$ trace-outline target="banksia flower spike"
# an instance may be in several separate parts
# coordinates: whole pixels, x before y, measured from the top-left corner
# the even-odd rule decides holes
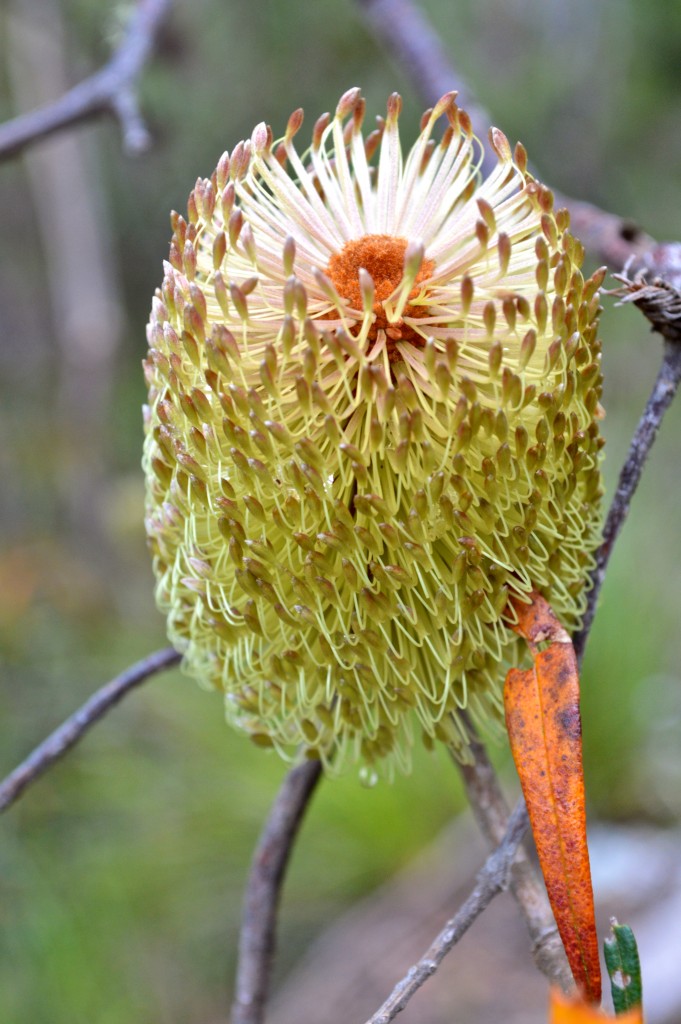
[[[598,275],[585,281],[580,271],[583,253],[548,190],[530,176],[521,146],[513,154],[502,132],[489,132],[498,165],[484,182],[476,171],[481,149],[452,93],[425,114],[415,146],[403,158],[398,128],[401,100],[394,94],[376,130],[363,134],[364,102],[355,88],[313,126],[311,147],[301,154],[295,143],[304,115],[296,110],[280,143],[263,123],[220,162],[211,178],[197,180],[185,219],[177,214],[164,281],[154,300],[148,332],[146,437],[147,527],[157,581],[157,600],[188,672],[225,692],[228,717],[262,745],[274,745],[287,756],[302,748],[337,771],[350,759],[370,768],[408,766],[413,740],[443,740],[466,756],[461,708],[479,722],[501,721],[503,673],[518,653],[510,599],[541,590],[568,629],[579,623],[599,527],[599,410]]]

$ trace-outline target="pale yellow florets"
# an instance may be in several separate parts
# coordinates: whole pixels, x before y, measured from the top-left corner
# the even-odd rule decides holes
[[[596,325],[599,279],[583,280],[581,245],[567,232],[567,214],[553,211],[552,195],[527,174],[522,148],[514,156],[500,131],[489,133],[498,166],[483,183],[475,170],[479,150],[467,117],[448,95],[424,117],[418,141],[403,160],[398,133],[399,97],[392,97],[377,131],[363,137],[364,102],[353,89],[314,128],[311,150],[299,155],[293,140],[302,123],[302,111],[292,115],[285,138],[277,147],[264,124],[220,161],[211,179],[199,180],[190,198],[188,221],[177,215],[164,281],[153,302],[146,369],[150,400],[146,416],[147,530],[154,557],[158,601],[189,673],[224,690],[229,718],[260,742],[290,754],[303,747],[339,770],[346,760],[407,765],[415,732],[462,747],[458,710],[467,707],[477,721],[499,717],[504,668],[515,653],[507,596],[540,589],[569,629],[578,624],[600,521],[598,405],[601,381]],[[441,139],[431,138],[438,119],[446,121]]]

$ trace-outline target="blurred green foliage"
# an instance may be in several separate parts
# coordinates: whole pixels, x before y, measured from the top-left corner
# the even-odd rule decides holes
[[[135,162],[122,155],[116,129],[106,122],[78,129],[123,327],[108,367],[102,402],[85,417],[67,386],[73,369],[55,345],[56,314],[36,189],[40,180],[22,160],[0,166],[0,334],[0,462],[3,544],[0,553],[0,745],[4,773],[103,680],[164,642],[143,541],[140,458],[144,322],[167,250],[169,209],[181,209],[196,176],[209,174],[220,154],[266,119],[280,133],[292,108],[305,106],[309,124],[350,85],[361,84],[376,114],[395,87],[405,95],[405,136],[416,127],[420,108],[406,76],[371,40],[352,1],[198,0],[177,5],[163,36],[161,54],[142,79],[141,97],[155,137],[154,149]],[[176,1024],[223,1019],[230,987],[241,891],[253,842],[285,767],[225,728],[219,699],[172,672],[149,682],[0,821],[0,1019],[17,1024]],[[548,183],[636,218],[658,237],[681,238],[681,133],[677,119],[681,73],[681,9],[660,0],[580,0],[560,5],[537,0],[424,0],[460,71],[509,137],[521,137]],[[679,410],[670,413],[611,568],[583,674],[588,789],[594,811],[603,816],[677,818],[681,809],[672,789],[680,774],[679,701],[655,699],[660,678],[679,682],[681,581]],[[461,807],[460,789],[446,757],[421,753],[410,778],[364,790],[353,776],[320,787],[297,848],[283,906],[281,973],[328,920],[406,860]],[[604,300],[607,478],[610,489],[656,369],[659,345],[636,312]],[[127,7],[86,0],[63,0],[66,60],[72,82],[105,59]],[[17,19],[41,19],[40,3],[15,4],[0,13],[0,53],[8,54]],[[16,107],[15,82],[0,56],[0,115],[9,116]],[[661,775],[649,767],[651,738],[663,734],[668,752]],[[94,473],[97,487],[80,503],[78,488]]]

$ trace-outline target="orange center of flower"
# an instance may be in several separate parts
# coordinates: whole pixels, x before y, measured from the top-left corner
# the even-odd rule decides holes
[[[383,303],[391,296],[402,280],[404,273],[404,259],[408,243],[406,239],[383,234],[376,234],[349,241],[339,252],[333,254],[326,269],[327,276],[331,279],[339,295],[348,301],[351,308],[359,311],[363,310],[363,300],[359,277],[361,267],[371,276],[374,283],[374,295],[373,308],[375,319],[369,329],[368,340],[375,341],[379,331],[385,331],[388,355],[391,364],[401,358],[396,345],[397,341],[407,341],[421,348],[426,342],[406,320],[424,317],[429,311],[426,305],[407,304],[398,320],[390,322]],[[434,260],[424,259],[408,298],[415,299],[420,293],[422,283],[432,276],[435,267]],[[360,326],[356,325],[352,330],[353,335],[359,334]]]

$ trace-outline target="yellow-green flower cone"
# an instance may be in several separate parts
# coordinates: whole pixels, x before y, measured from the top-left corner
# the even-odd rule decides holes
[[[504,668],[516,659],[516,640],[507,624],[507,596],[541,589],[568,629],[579,623],[600,525],[598,285],[603,275],[585,281],[580,271],[583,247],[567,232],[567,216],[527,171],[522,147],[513,155],[502,132],[489,132],[498,166],[483,183],[476,170],[480,149],[467,117],[448,94],[425,116],[415,146],[403,157],[398,131],[399,97],[393,96],[377,131],[363,135],[364,101],[353,89],[314,126],[311,149],[300,154],[294,143],[303,112],[293,114],[281,144],[264,124],[220,161],[211,179],[199,180],[189,199],[188,220],[173,213],[173,239],[148,329],[146,437],[147,527],[157,581],[157,600],[188,673],[225,691],[228,718],[263,745],[273,745],[288,757],[306,749],[338,771],[348,762],[407,769],[415,737],[465,745],[458,712],[467,707],[477,722],[499,721]]]

